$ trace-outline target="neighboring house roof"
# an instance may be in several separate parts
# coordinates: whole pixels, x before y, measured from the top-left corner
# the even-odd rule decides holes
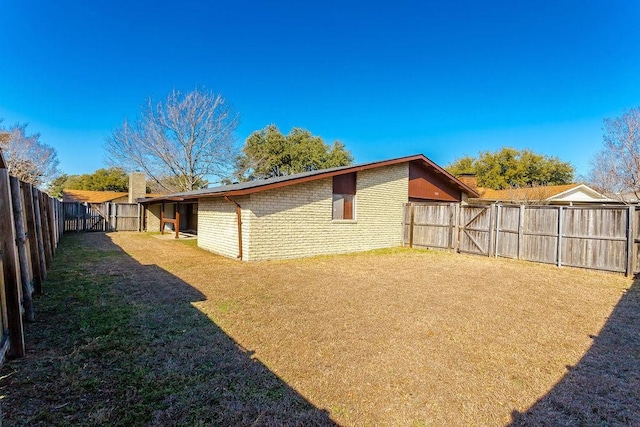
[[[415,161],[419,161],[430,170],[444,178],[457,188],[471,197],[479,196],[476,190],[464,184],[425,156],[421,154],[382,161],[319,170],[259,180],[220,186],[204,189],[166,195],[152,198],[138,199],[140,203],[147,203],[165,201],[180,201],[205,197],[240,196],[316,180],[349,173]]]
[[[104,191],[78,190],[63,190],[63,202],[71,202],[94,203],[103,203],[112,201],[124,197],[128,197],[128,193],[124,192]]]
[[[103,191],[81,190],[71,190],[63,190],[63,202],[71,202],[90,203],[94,204],[110,202],[123,198],[128,198],[128,192]],[[162,196],[159,194],[147,194],[147,197],[157,197]]]
[[[481,200],[500,201],[533,201],[582,203],[589,202],[610,203],[615,201],[600,193],[584,184],[568,184],[564,185],[529,187],[500,190],[496,190],[484,188],[478,188]]]

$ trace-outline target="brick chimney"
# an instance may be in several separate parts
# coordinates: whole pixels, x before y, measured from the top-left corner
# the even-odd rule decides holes
[[[464,184],[473,189],[477,189],[478,188],[477,177],[475,174],[463,174],[456,178]]]
[[[133,172],[129,175],[128,198],[128,203],[136,203],[136,199],[140,198],[144,198],[146,194],[146,175],[141,172]]]

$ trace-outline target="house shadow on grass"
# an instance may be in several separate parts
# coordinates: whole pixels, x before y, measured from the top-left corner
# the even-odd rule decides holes
[[[547,425],[551,426],[624,425],[640,425],[640,277],[636,276],[631,288],[623,295],[598,335],[591,338],[595,341],[576,366],[568,366],[566,375],[543,397],[524,413],[513,411],[511,426]]]
[[[314,406],[237,343],[191,303],[205,299],[199,291],[180,279],[155,265],[142,265],[128,255],[105,235],[91,234],[65,236],[49,278],[49,287],[39,301],[38,321],[30,326],[27,337],[31,343],[28,357],[8,364],[4,369],[14,371],[5,377],[3,410],[8,424],[53,425],[230,425],[237,426],[286,425],[336,425],[325,411]]]

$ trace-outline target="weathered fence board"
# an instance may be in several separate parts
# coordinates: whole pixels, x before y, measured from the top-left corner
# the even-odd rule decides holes
[[[44,240],[44,224],[40,200],[40,192],[36,189],[32,187],[32,192],[34,211],[34,219],[36,224],[35,231],[37,242],[38,257],[40,262],[40,268],[43,282],[46,279],[47,271],[46,250]],[[40,289],[40,293],[42,293],[42,289]]]
[[[110,203],[107,208],[109,212],[110,223],[113,230],[116,231],[138,231],[140,228],[139,222],[140,214],[140,205],[136,204],[116,204]]]
[[[60,229],[61,207],[60,203],[30,185],[9,176],[3,156],[0,149],[0,327],[0,363],[7,357],[20,357],[25,355],[24,340],[24,322],[34,320],[32,297],[33,293],[42,293],[42,287],[46,274],[46,268],[50,263],[60,238]]]
[[[537,262],[555,264],[557,260],[558,238],[559,211],[557,207],[542,206],[544,207],[526,206],[525,211],[524,221],[521,225],[523,228],[523,239],[520,259]]]
[[[17,245],[22,295],[22,301],[26,320],[30,322],[34,322],[34,317],[32,297],[33,292],[29,250],[24,216],[22,194],[20,187],[20,181],[15,177],[10,177],[10,185],[13,208],[15,233],[15,241]]]
[[[492,224],[492,211],[491,206],[461,206],[460,210],[459,221],[460,234],[459,235],[459,251],[468,253],[484,255],[489,255],[491,250],[490,235]]]
[[[627,266],[627,230],[629,210],[625,207],[617,208],[590,209],[586,208],[563,209],[562,258],[562,265],[589,268],[619,272],[626,272]]]
[[[412,218],[410,210],[405,215],[405,241],[411,241],[412,246],[439,248],[448,248],[451,246],[453,237],[453,216],[455,212],[455,205],[451,204],[441,205],[425,205],[415,211]],[[407,232],[412,225],[416,231],[412,240]]]
[[[51,243],[51,238],[48,209],[49,211],[49,204],[46,196],[44,193],[38,192],[37,195],[39,199],[39,202],[41,214],[40,215],[42,222],[43,245],[44,245],[46,268],[50,268],[53,258],[54,248]]]
[[[496,250],[495,255],[504,257],[515,258],[519,258],[519,248],[521,243],[520,226],[520,210],[518,206],[505,206],[499,211],[500,215],[497,222],[496,229]]]
[[[0,254],[2,255],[4,291],[7,317],[7,331],[10,342],[9,355],[13,357],[21,357],[25,355],[24,330],[21,309],[21,298],[20,271],[19,266],[11,195],[10,178],[7,169],[0,169]]]
[[[41,262],[41,245],[39,245],[37,228],[41,225],[37,221],[34,206],[33,194],[31,185],[27,183],[21,182],[22,197],[24,204],[26,223],[26,227],[28,231],[27,236],[29,244],[29,249],[31,260],[31,266],[34,290],[36,294],[42,294],[42,286],[44,279],[43,265]]]
[[[640,271],[640,207],[616,206],[550,206],[514,205],[459,206],[458,214],[450,204],[409,204],[405,206],[403,243],[407,244],[408,236],[415,246],[451,249],[461,252],[499,257],[506,257],[544,263],[625,273],[629,275]]]

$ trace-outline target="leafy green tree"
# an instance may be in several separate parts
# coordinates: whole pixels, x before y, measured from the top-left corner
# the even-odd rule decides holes
[[[481,151],[477,157],[466,156],[455,161],[445,168],[456,177],[468,172],[477,175],[479,187],[503,189],[536,185],[558,185],[571,183],[574,178],[574,167],[568,162],[564,162],[556,157],[538,154],[526,149],[522,150],[505,147],[495,152]]]
[[[124,169],[116,167],[98,169],[91,174],[74,175],[68,176],[63,186],[67,189],[105,191],[115,191],[124,192],[128,191],[128,175]]]
[[[72,175],[62,174],[50,182],[48,186],[48,190],[51,195],[55,197],[61,197],[64,189],[107,191],[128,192],[128,174],[122,168],[112,167],[99,169],[90,174]]]
[[[53,197],[58,198],[62,198],[62,191],[64,190],[66,182],[69,178],[69,175],[65,174],[62,174],[50,181],[47,187],[47,193]]]
[[[234,176],[240,181],[244,181],[282,176],[334,167],[350,165],[353,161],[352,155],[345,147],[343,143],[336,141],[331,145],[326,144],[321,137],[312,135],[309,131],[301,128],[294,128],[286,136],[274,125],[270,125],[263,129],[254,132],[247,138],[241,154],[237,160]]]
[[[459,176],[467,174],[476,174],[476,169],[474,165],[475,158],[466,155],[457,159],[452,163],[446,167],[448,172],[455,176]]]

